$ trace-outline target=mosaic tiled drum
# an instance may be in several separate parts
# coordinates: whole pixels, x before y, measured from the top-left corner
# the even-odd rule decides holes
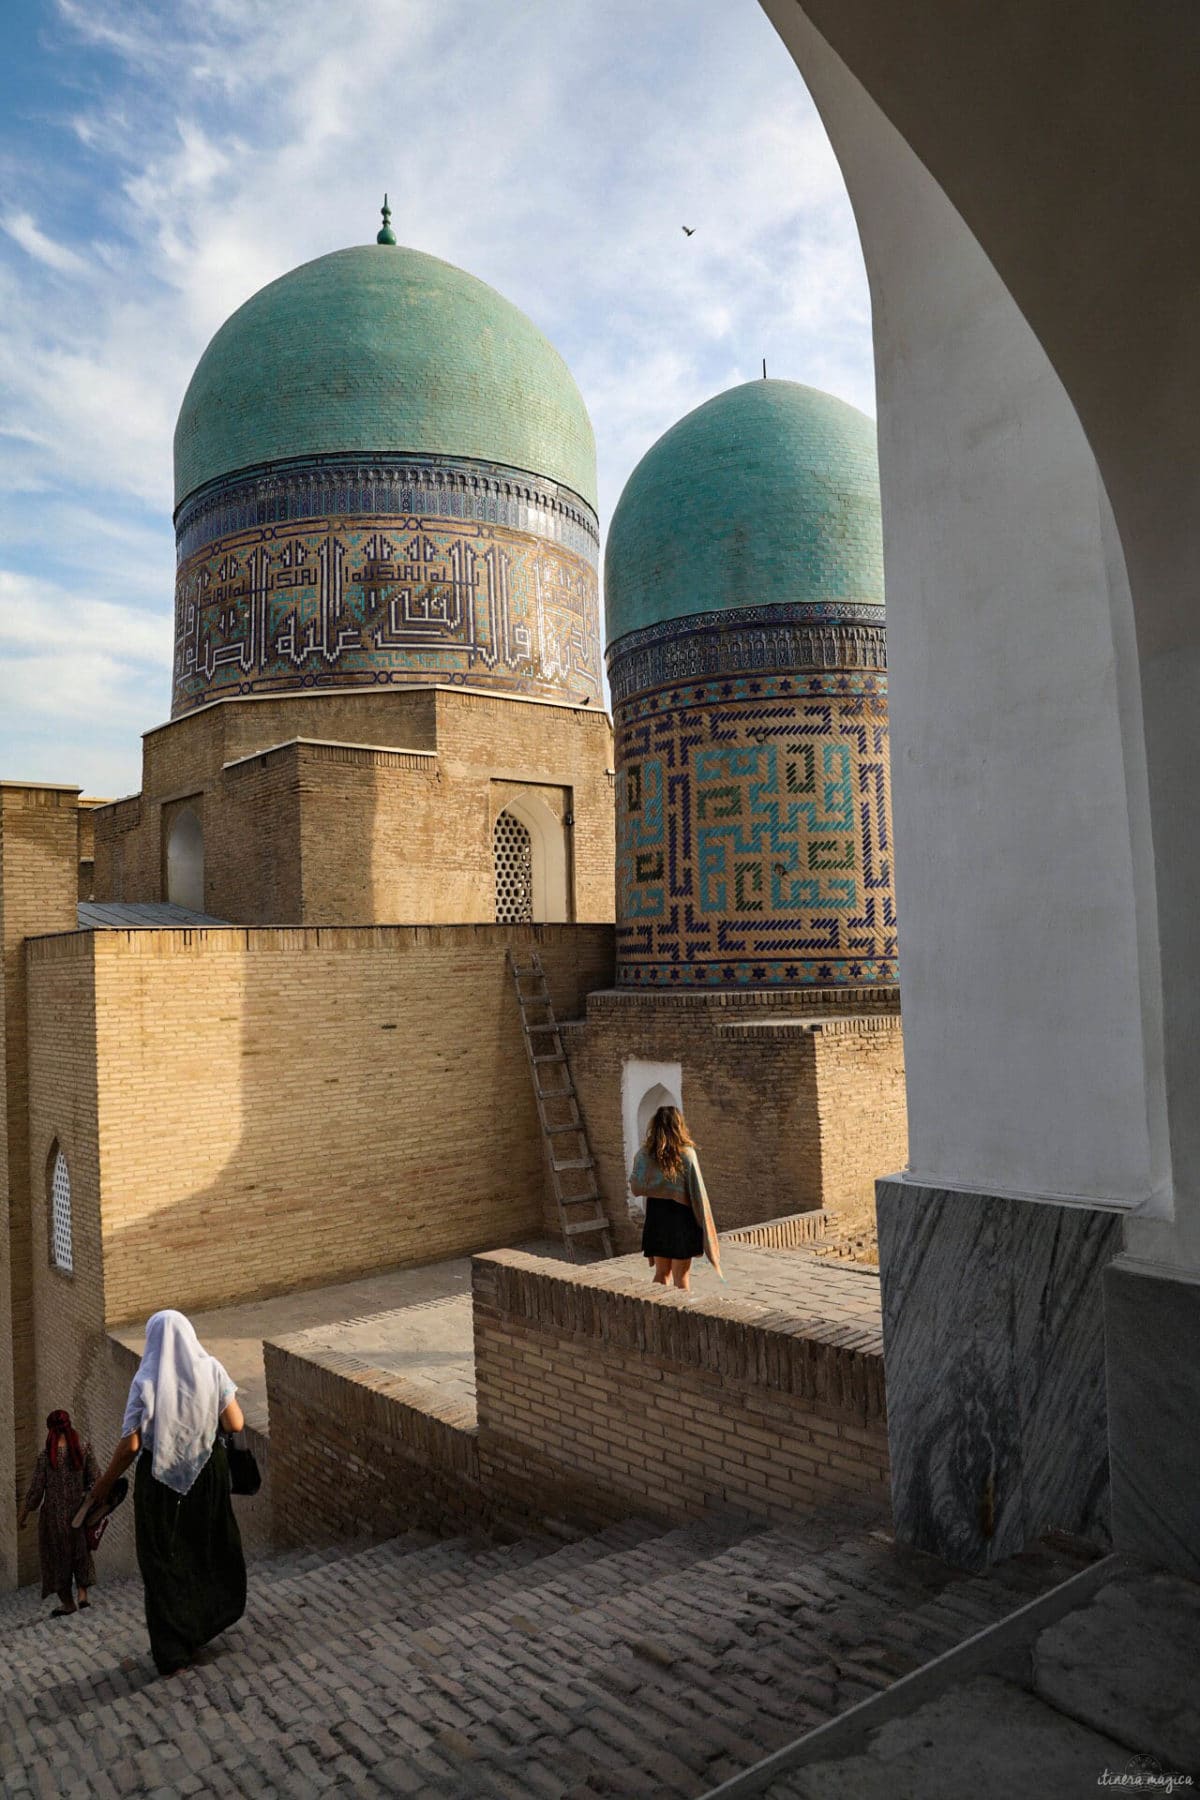
[[[182,407],[175,439],[178,561],[173,715],[226,696],[402,683],[449,683],[577,703],[600,697],[600,658],[594,440],[583,402],[562,360],[527,318],[485,284],[441,261],[385,242],[324,256],[260,290],[217,333],[197,368]]]
[[[607,551],[608,662],[617,737],[617,981],[623,987],[734,988],[893,986],[897,974],[888,761],[881,524],[874,426],[846,403],[795,383],[763,380],[729,391],[694,411],[657,442],[631,476],[614,515]]]

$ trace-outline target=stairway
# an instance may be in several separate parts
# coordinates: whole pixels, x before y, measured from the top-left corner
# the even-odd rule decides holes
[[[563,1241],[572,1260],[577,1260],[580,1239],[598,1248],[606,1258],[614,1255],[611,1233],[596,1184],[595,1167],[569,1065],[539,953],[531,949],[529,965],[521,968],[510,948],[507,958],[514,984],[542,1136]]]
[[[575,1542],[539,1533],[505,1546],[412,1533],[369,1549],[292,1553],[252,1564],[248,1615],[190,1670],[163,1683],[149,1661],[138,1581],[98,1585],[90,1613],[50,1622],[29,1590],[0,1602],[0,1790],[5,1796],[232,1795],[299,1800],[322,1792],[589,1800],[592,1795],[698,1795],[1006,1613],[1079,1567],[1069,1550],[1038,1548],[984,1577],[969,1577],[923,1555],[898,1551],[882,1533],[815,1516],[780,1528],[711,1519],[673,1528],[632,1519]]]

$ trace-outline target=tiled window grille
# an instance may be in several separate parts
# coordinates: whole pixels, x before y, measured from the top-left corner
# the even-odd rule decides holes
[[[51,1184],[52,1222],[52,1250],[54,1266],[66,1272],[73,1272],[71,1189],[68,1164],[61,1148],[55,1150]]]
[[[533,922],[533,864],[531,835],[523,823],[510,812],[504,811],[497,816],[493,837],[496,895],[496,919],[498,923]]]

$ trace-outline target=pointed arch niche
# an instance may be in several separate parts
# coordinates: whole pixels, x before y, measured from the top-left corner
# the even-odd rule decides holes
[[[498,922],[516,922],[512,907],[513,863],[524,859],[526,838],[528,842],[528,863],[526,872],[516,871],[518,888],[528,883],[528,922],[541,923],[569,922],[571,915],[571,889],[566,824],[535,791],[500,787],[501,803],[495,811],[493,826],[494,890],[495,916]]]
[[[628,1177],[634,1158],[644,1139],[653,1114],[662,1105],[672,1105],[682,1110],[682,1073],[680,1064],[629,1059],[622,1066],[622,1116],[628,1203],[631,1216],[642,1217],[645,1210],[645,1201],[628,1191]]]

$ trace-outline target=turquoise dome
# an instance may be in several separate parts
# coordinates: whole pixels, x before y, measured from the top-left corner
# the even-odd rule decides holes
[[[337,251],[301,266],[257,292],[217,332],[196,368],[181,409],[175,435],[175,504],[215,479],[257,466],[287,459],[349,452],[436,455],[485,461],[548,478],[572,491],[595,509],[595,445],[585,405],[563,360],[529,319],[491,287],[450,264],[407,248],[376,244]]]
[[[881,518],[875,423],[858,409],[828,394],[792,381],[756,380],[728,390],[689,413],[654,444],[629,477],[612,519],[606,551],[605,596],[608,644],[645,627],[704,613],[778,603],[847,601],[882,606],[884,589]]]

